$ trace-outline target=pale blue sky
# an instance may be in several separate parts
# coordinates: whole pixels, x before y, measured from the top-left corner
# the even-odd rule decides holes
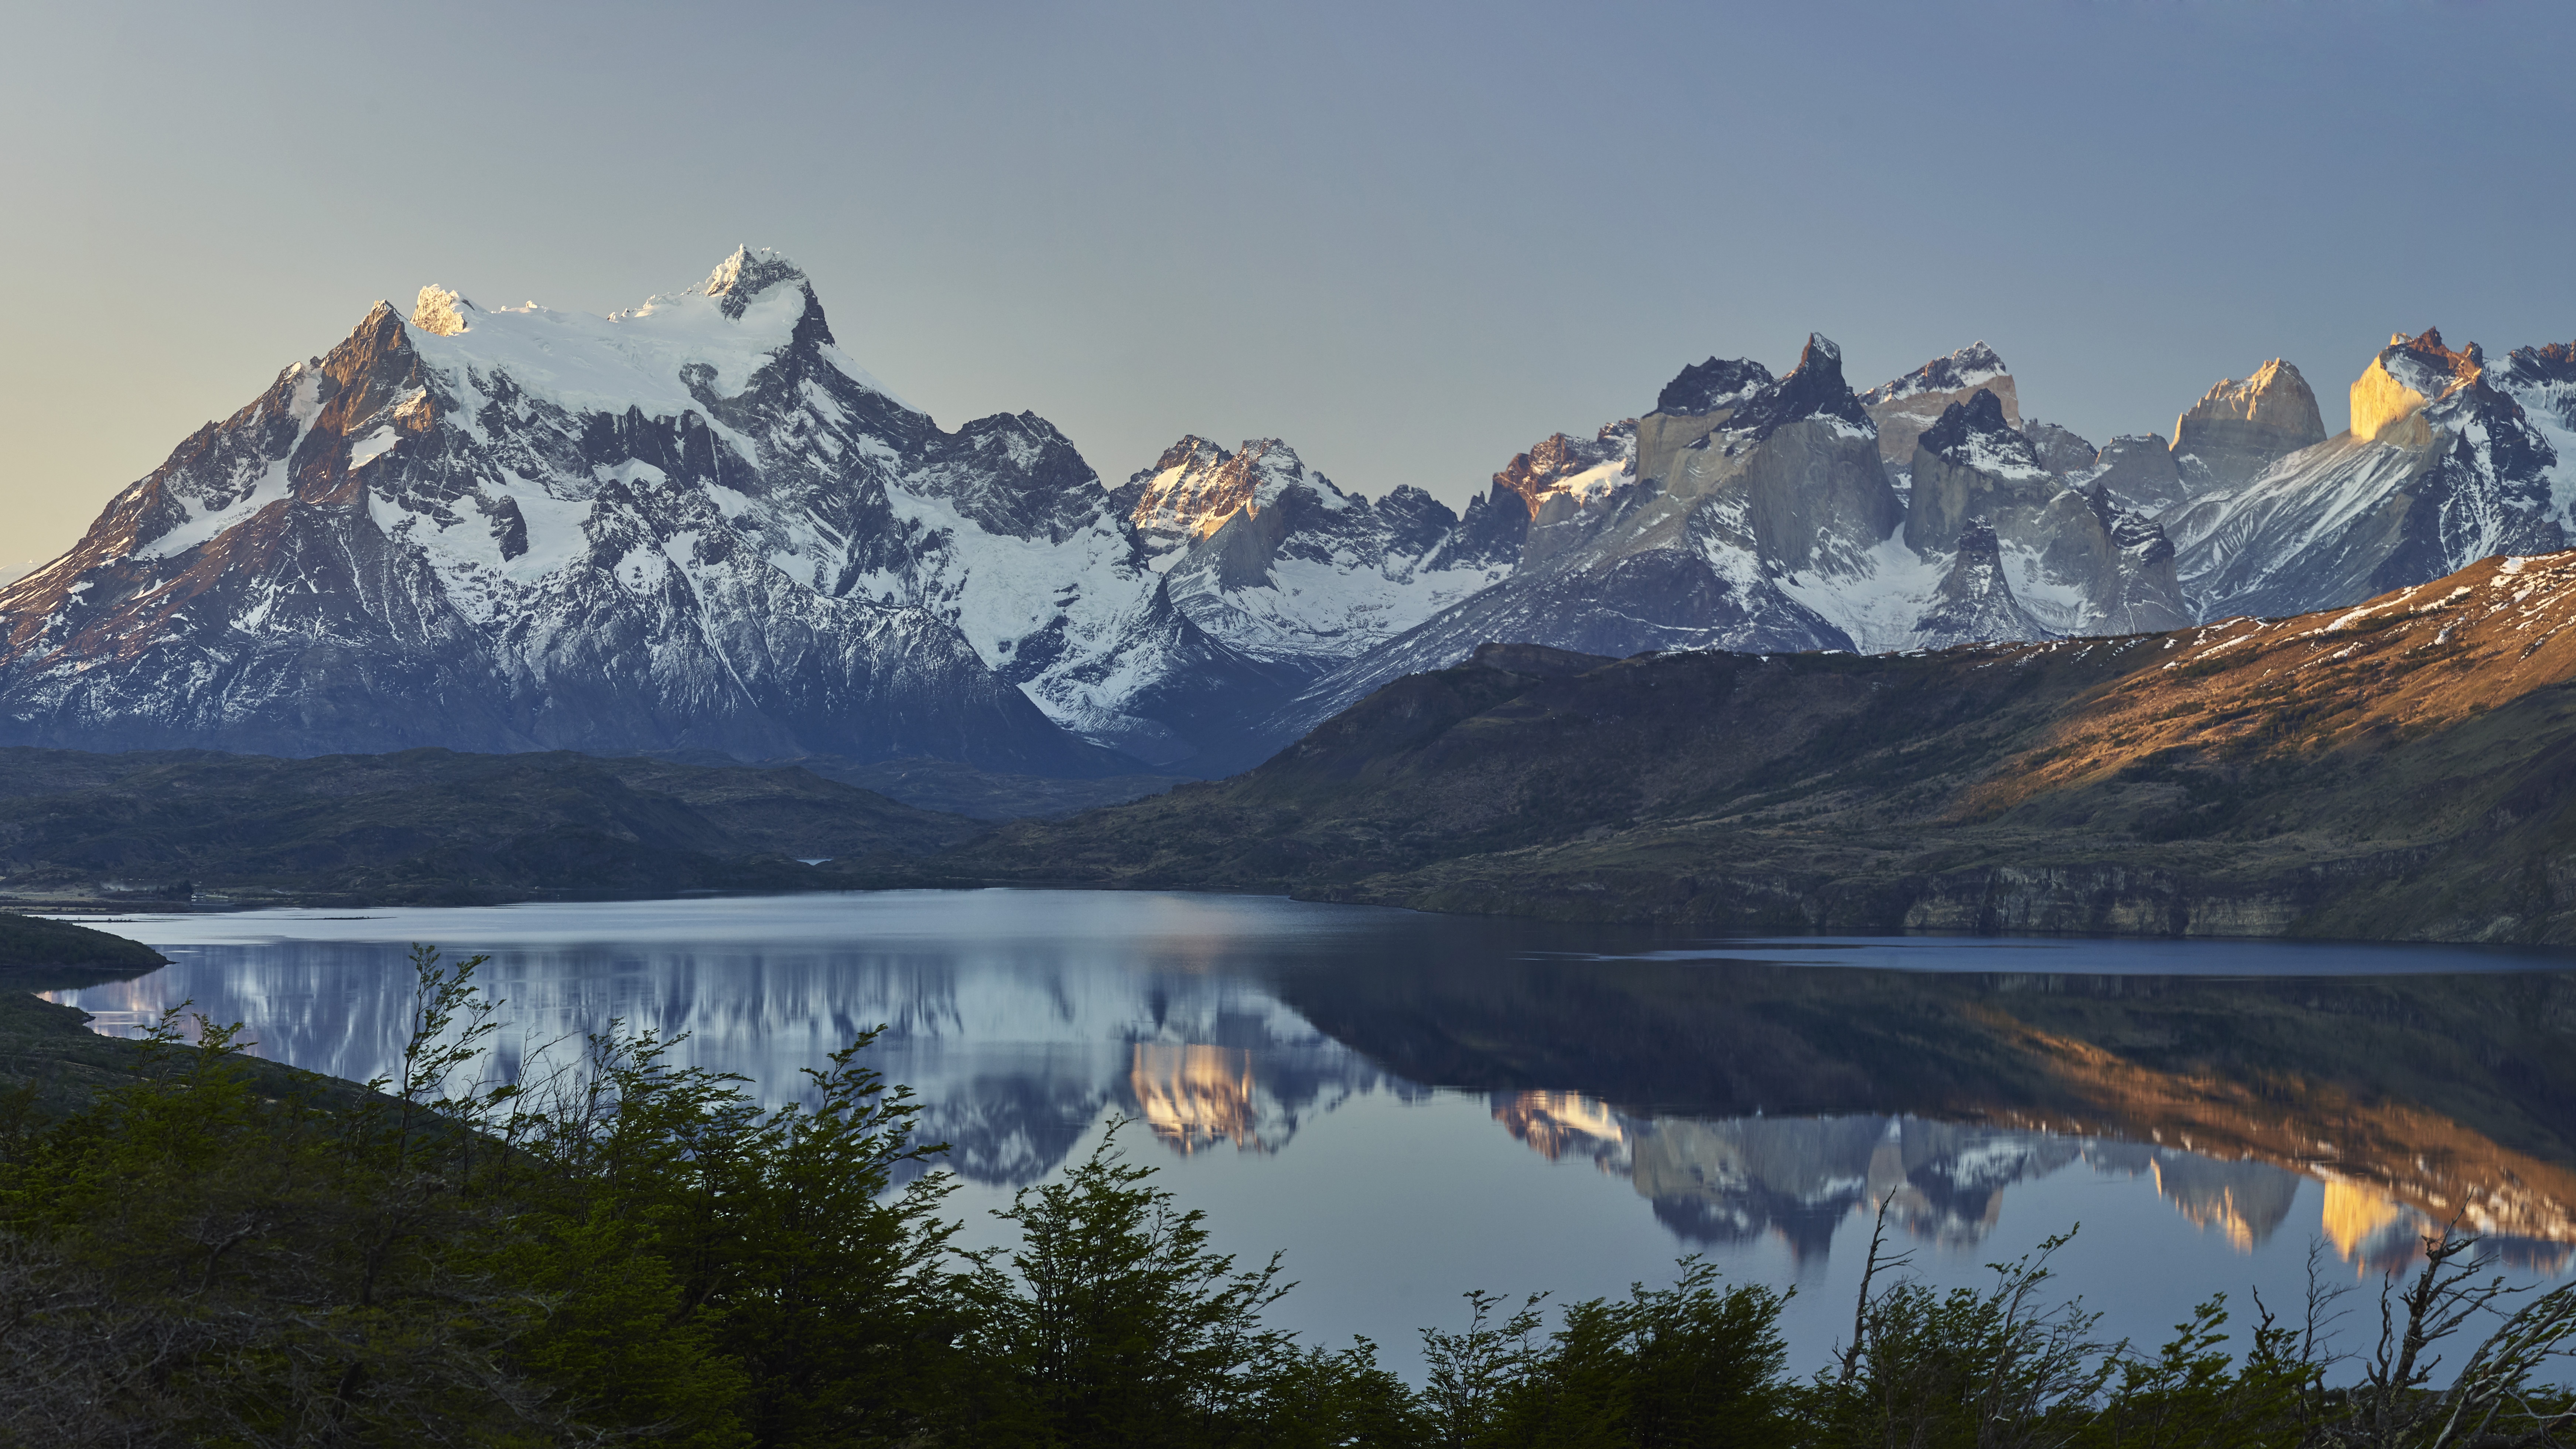
[[[1639,411],[1680,364],[1717,352],[1787,365],[1810,328],[1838,339],[1861,386],[1983,336],[2013,365],[2027,410],[2092,436],[2162,429],[2211,382],[2284,354],[2306,371],[2338,428],[2346,385],[2394,328],[2504,347],[2576,337],[2576,6],[2529,4],[1295,5],[297,5],[20,7],[0,56],[0,328],[0,573],[69,544],[103,502],[201,422],[238,408],[288,362],[327,349],[376,301],[441,281],[478,300],[609,311],[694,282],[739,240],[782,248],[811,272],[846,348],[942,423],[1030,408],[1060,424],[1104,475],[1123,478],[1180,434],[1285,436],[1312,465],[1371,495],[1411,482],[1457,504],[1528,443]]]

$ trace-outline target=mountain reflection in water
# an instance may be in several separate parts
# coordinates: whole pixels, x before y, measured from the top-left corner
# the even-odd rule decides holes
[[[2241,1252],[2265,1244],[2289,1222],[2303,1179],[2294,1169],[2259,1160],[2219,1160],[2180,1148],[1894,1116],[1709,1120],[1629,1114],[1581,1094],[1536,1091],[1493,1095],[1492,1115],[1515,1137],[1552,1161],[1588,1158],[1606,1175],[1627,1180],[1663,1224],[1685,1243],[1712,1246],[1776,1234],[1799,1263],[1829,1253],[1836,1230],[1850,1217],[1873,1217],[1884,1200],[1891,1220],[1912,1238],[1950,1248],[1974,1247],[1997,1225],[2006,1188],[2074,1167],[2119,1178],[2151,1177],[2158,1195],[2195,1226],[2216,1231]],[[2323,1180],[2323,1212],[2310,1229],[2363,1272],[2395,1270],[2414,1260],[2431,1215],[2369,1186],[2331,1175]],[[2542,1239],[2499,1233],[2491,1241],[2503,1261],[2530,1272],[2563,1273],[2576,1246],[2562,1215]]]
[[[2192,1264],[2133,1267],[2207,1289],[2240,1285],[2224,1262],[2317,1237],[2365,1276],[2406,1264],[2425,1225],[2461,1217],[2517,1272],[2559,1275],[2576,1245],[2576,975],[2533,971],[2319,977],[2315,947],[2283,947],[2302,974],[2277,978],[1896,971],[1728,958],[1570,928],[1220,898],[983,892],[974,896],[714,904],[724,936],[680,907],[556,907],[349,921],[187,918],[134,924],[176,963],[138,980],[52,993],[127,1028],[182,1000],[246,1026],[264,1054],[358,1080],[383,1072],[398,1046],[408,937],[495,953],[483,976],[512,1025],[499,1065],[523,1073],[542,1046],[618,1020],[677,1041],[676,1062],[744,1073],[774,1097],[856,1032],[883,1023],[875,1065],[920,1094],[923,1126],[981,1206],[1052,1173],[1112,1116],[1140,1121],[1129,1151],[1170,1162],[1185,1203],[1208,1183],[1244,1181],[1247,1248],[1368,1192],[1389,1204],[1328,1244],[1391,1285],[1410,1256],[1474,1251],[1467,1171],[1500,1171],[1470,1143],[1421,1136],[1383,1109],[1453,1124],[1461,1107],[1504,1155],[1590,1165],[1627,1187],[1534,1239],[1559,1256],[1591,1235],[1646,1232],[1663,1258],[1692,1249],[1781,1255],[1790,1277],[1822,1284],[1836,1241],[1884,1203],[1912,1240],[1973,1266],[2083,1217],[2099,1232],[2155,1235],[2100,1194],[2151,1194],[2204,1245]],[[1577,1268],[1497,1246],[1487,1281],[1526,1272],[1561,1290]],[[1944,941],[1926,952],[1958,963],[2038,957]],[[2237,970],[2263,970],[2263,948],[2220,944]],[[1599,1273],[1652,1272],[1632,1253]]]

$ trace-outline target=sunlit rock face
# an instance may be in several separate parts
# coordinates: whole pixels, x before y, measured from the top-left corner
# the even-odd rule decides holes
[[[2101,488],[2081,492],[2044,466],[2028,435],[2010,425],[1995,394],[1981,389],[1966,404],[1953,404],[1918,439],[1912,470],[1915,482],[1904,530],[1906,544],[1921,553],[1957,553],[1963,562],[1982,552],[1991,534],[2005,594],[1980,581],[1962,581],[1956,565],[1943,582],[1943,611],[1924,616],[1949,630],[1998,626],[2019,614],[2049,633],[2134,633],[2177,627],[2192,620],[2174,575],[2173,549],[2151,519],[2117,506]],[[1982,525],[1972,551],[1961,547],[1971,522]],[[2032,637],[1967,633],[1940,640],[1946,643],[1981,637]]]
[[[2163,519],[2180,552],[2179,574],[2207,619],[2236,614],[2278,615],[2335,607],[2443,576],[2493,554],[2541,554],[2564,548],[2576,533],[2576,427],[2571,427],[2564,358],[2548,349],[2518,349],[2501,368],[2489,369],[2475,344],[2455,352],[2430,328],[2416,338],[2397,337],[2371,361],[2353,387],[2354,430],[2280,459],[2245,483],[2192,499]]]
[[[2462,353],[2446,348],[2438,330],[2430,328],[2414,339],[2397,333],[2350,387],[2351,431],[2356,440],[2419,448],[2431,442],[2430,428],[2420,415],[2425,407],[2455,387],[2476,378],[2483,369],[2483,354],[2474,342]]]
[[[1639,423],[1632,419],[1603,426],[1594,439],[1582,440],[1558,432],[1512,460],[1493,477],[1488,504],[1503,510],[1517,502],[1525,520],[1517,567],[1532,567],[1571,550],[1591,537],[1626,505],[1635,482]]]
[[[1463,556],[1459,517],[1419,488],[1399,487],[1374,503],[1335,484],[1278,439],[1250,439],[1231,452],[1196,436],[1184,438],[1112,496],[1114,506],[1134,523],[1150,568],[1164,576],[1173,606],[1203,633],[1244,658],[1301,680],[1349,658],[1505,575],[1511,560]]]
[[[2230,1161],[2145,1143],[1929,1120],[1869,1115],[1714,1119],[1631,1113],[1574,1092],[1520,1092],[1493,1096],[1493,1118],[1515,1137],[1551,1160],[1587,1159],[1653,1203],[1657,1217],[1686,1240],[1714,1245],[1776,1235],[1803,1264],[1829,1253],[1836,1228],[1854,1216],[1870,1217],[1885,1203],[1890,1224],[1907,1237],[1952,1249],[1973,1248],[1994,1230],[2009,1188],[2064,1171],[2089,1171],[2116,1178],[2151,1177],[2159,1195],[2187,1220],[2248,1252],[2270,1240],[2291,1218],[2304,1176],[2271,1161]],[[2326,1189],[2320,1230],[2349,1262],[2405,1261],[2424,1216],[2383,1194],[2334,1178]]]
[[[2326,439],[2314,393],[2294,365],[2274,358],[2243,380],[2223,379],[2177,418],[2172,451],[2189,493],[2238,486],[2281,458]]]
[[[1981,340],[1861,394],[1859,398],[1878,430],[1881,456],[1891,467],[1909,466],[1918,436],[1940,418],[1949,405],[1967,403],[1980,389],[1994,395],[2009,424],[2018,426],[2021,420],[2016,384],[2003,360]]]
[[[1276,1150],[1261,1137],[1261,1114],[1251,1056],[1247,1049],[1193,1044],[1139,1043],[1133,1047],[1133,1061],[1128,1080],[1129,1092],[1141,1116],[1159,1140],[1186,1155],[1224,1141],[1249,1152]]]
[[[1433,564],[1458,578],[1493,584],[1515,570],[1563,553],[1590,536],[1627,504],[1636,480],[1637,421],[1623,420],[1602,426],[1591,440],[1556,432],[1515,457],[1492,476],[1487,492],[1474,498],[1440,543]],[[1382,632],[1359,642],[1374,643],[1386,636]],[[1406,616],[1404,626],[1420,622],[1418,616]]]

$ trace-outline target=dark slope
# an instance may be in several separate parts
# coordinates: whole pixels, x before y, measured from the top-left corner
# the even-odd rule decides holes
[[[1248,775],[1057,823],[1020,823],[941,860],[957,877],[1282,890],[1316,898],[1586,919],[1651,919],[1750,929],[1961,929],[2569,942],[2576,934],[2576,716],[2576,554],[2485,563],[2353,611],[2266,623],[2241,619],[2167,635],[1966,648],[1919,656],[1677,654],[1616,661],[1489,647],[1464,666],[1395,681]]]
[[[77,924],[37,918],[10,912],[0,912],[0,983],[12,982],[30,973],[61,972],[112,977],[149,971],[167,962],[159,953],[132,940]]]
[[[89,1106],[99,1093],[142,1081],[155,1066],[142,1043],[93,1033],[86,1012],[45,1001],[33,993],[134,978],[168,963],[161,954],[135,941],[87,927],[0,911],[0,1131],[17,1131],[31,1120],[61,1115]],[[332,1097],[354,1094],[357,1086],[253,1057],[241,1059],[261,1091],[272,1095],[296,1088],[314,1089]]]
[[[700,889],[799,889],[823,883],[796,857],[891,858],[949,847],[985,828],[965,818],[921,810],[796,769],[709,768],[642,759],[604,760],[573,754],[471,755],[439,750],[295,760],[182,751],[111,755],[13,748],[0,751],[0,893],[22,900],[186,901],[194,894],[240,901],[487,901],[558,895],[646,896]]]

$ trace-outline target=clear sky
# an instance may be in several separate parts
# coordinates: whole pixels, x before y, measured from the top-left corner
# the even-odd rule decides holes
[[[105,502],[202,421],[235,411],[291,361],[327,350],[371,305],[440,281],[480,302],[610,311],[695,282],[738,241],[781,248],[811,273],[845,348],[943,425],[1024,408],[1052,418],[1114,480],[1182,434],[1284,437],[1326,474],[1371,495],[1412,482],[1457,505],[1530,442],[1640,412],[1679,365],[1718,352],[1787,366],[1809,329],[1834,337],[1864,387],[1982,336],[2013,366],[2026,410],[2089,435],[2161,430],[2209,384],[2282,354],[2303,368],[2339,428],[2346,386],[2393,329],[2505,347],[2576,337],[2576,5],[2550,4],[1479,4],[381,5],[19,6],[0,54],[0,577],[69,544]]]

